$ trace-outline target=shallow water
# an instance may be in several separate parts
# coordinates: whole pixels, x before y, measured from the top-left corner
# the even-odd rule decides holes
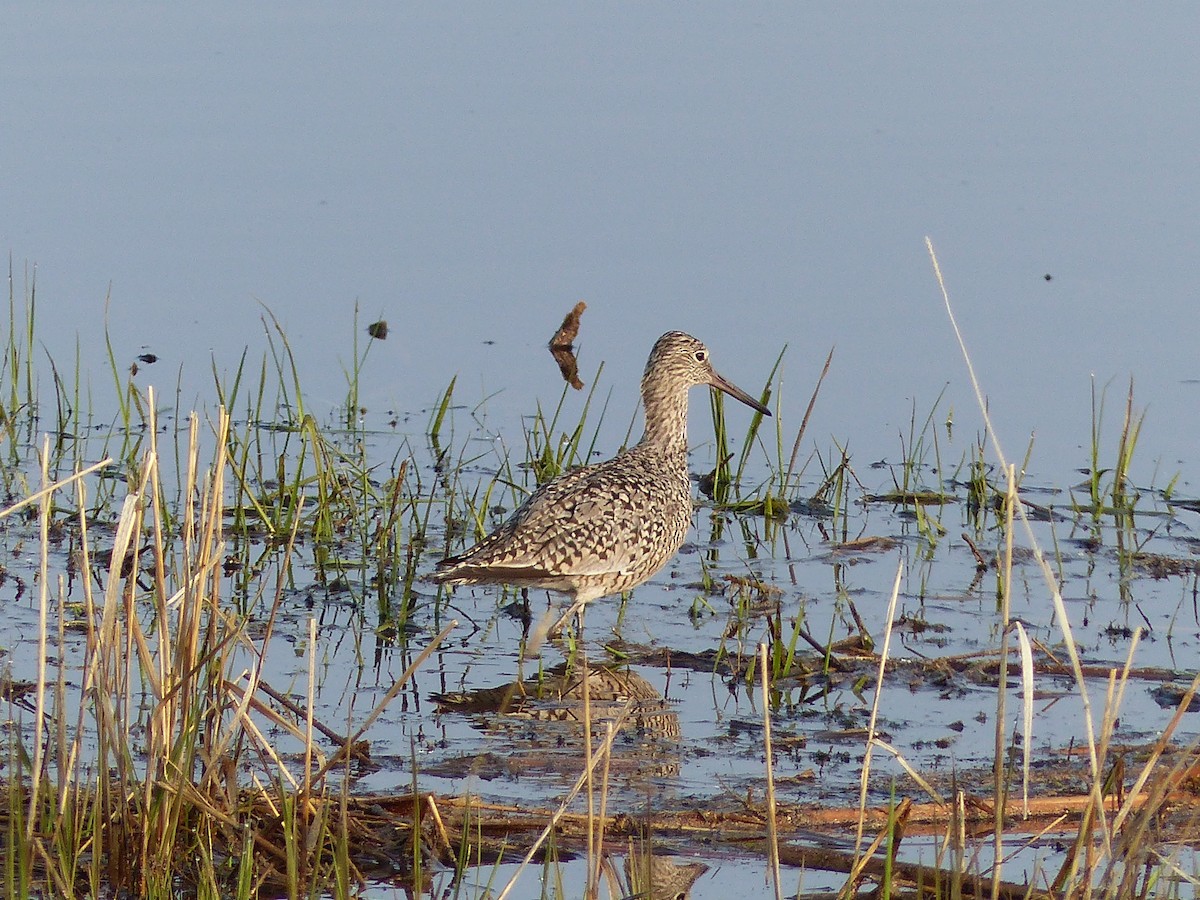
[[[977,529],[963,502],[924,506],[946,531],[935,543],[919,528],[910,508],[865,498],[892,487],[887,466],[863,470],[864,488],[836,521],[827,508],[793,513],[781,522],[717,512],[701,501],[690,541],[670,565],[626,600],[597,601],[587,611],[586,637],[593,666],[616,656],[663,697],[678,721],[679,737],[627,731],[615,745],[608,810],[637,817],[693,810],[732,810],[763,801],[762,694],[742,679],[768,629],[775,602],[739,604],[734,578],[754,576],[776,591],[786,637],[797,620],[821,644],[858,636],[855,611],[879,649],[897,566],[903,567],[878,727],[881,736],[946,797],[956,784],[987,795],[995,737],[995,674],[982,665],[999,644],[995,569],[979,574],[964,533],[990,558],[1000,548],[1001,532],[992,526]],[[424,791],[551,810],[583,766],[577,732],[566,726],[441,710],[432,695],[501,686],[564,660],[563,645],[548,645],[525,659],[522,623],[505,610],[516,597],[499,589],[459,589],[443,605],[437,586],[419,581],[408,641],[378,635],[370,592],[351,566],[340,584],[318,581],[309,550],[301,546],[275,622],[263,679],[299,699],[306,693],[310,619],[317,619],[317,719],[341,732],[365,717],[435,632],[453,617],[460,625],[368,732],[374,766],[354,777],[355,792],[397,794],[416,784]],[[1099,667],[1086,683],[1097,710],[1102,706],[1108,668],[1123,665],[1135,628],[1149,629],[1138,649],[1113,743],[1135,747],[1152,743],[1174,712],[1155,700],[1164,683],[1187,686],[1200,638],[1191,552],[1195,515],[1145,495],[1133,534],[1142,550],[1184,563],[1189,574],[1158,578],[1124,561],[1110,517],[1069,514],[1069,492],[1032,487],[1026,498],[1056,511],[1032,528],[1056,573],[1084,664]],[[773,700],[774,769],[780,803],[842,808],[856,805],[877,663],[871,655],[844,649],[834,672],[821,676],[822,658],[801,639],[796,648],[811,676],[780,680]],[[9,553],[0,595],[8,623],[4,661],[13,679],[32,679],[37,660],[36,536],[11,518],[3,531]],[[1052,766],[1084,742],[1085,714],[1072,678],[1044,673],[1036,678],[1032,748],[1036,767]],[[1017,554],[1011,611],[1035,641],[1065,660],[1048,590],[1032,556]],[[721,866],[696,884],[694,898],[722,896],[725,868],[765,875],[765,868],[736,858],[740,851],[664,835],[666,846]],[[868,803],[885,807],[895,795],[927,799],[893,757],[875,750]],[[225,595],[261,624],[269,607],[278,553],[264,550],[262,571],[241,595],[238,577],[226,578]],[[68,706],[78,702],[83,637],[77,626],[67,632],[60,663],[67,667]],[[377,432],[368,436],[372,456],[385,461],[424,443],[419,434]],[[1019,853],[1012,866],[1052,866],[1058,852],[1040,842]],[[436,518],[418,568],[426,574],[441,555],[444,538]],[[466,496],[490,480],[493,464],[484,457],[462,478]],[[1009,670],[1009,723],[1018,721],[1022,692],[1016,663]],[[463,433],[476,420],[454,410],[455,441],[461,448],[478,442]],[[712,467],[711,445],[701,444],[692,456],[694,472]],[[885,539],[840,546],[825,536],[842,527],[850,537]],[[65,570],[71,540],[52,546],[51,565]],[[286,759],[300,747],[278,730],[271,732]],[[749,469],[767,478],[771,459],[757,452]],[[433,460],[418,449],[409,464],[431,473]],[[548,608],[545,593],[531,594],[535,620]],[[819,481],[806,472],[797,496],[809,496]],[[67,603],[79,603],[82,584],[67,580]],[[1200,734],[1200,724],[1187,716],[1179,738]],[[101,548],[112,538],[97,527],[92,539]],[[703,406],[696,402],[695,430],[703,429]],[[904,857],[916,861],[921,842],[912,843]],[[948,436],[942,453],[958,449]]]
[[[1193,575],[1159,578],[1125,563],[1111,522],[1069,512],[1091,458],[1092,382],[1107,391],[1098,465],[1112,467],[1128,378],[1146,415],[1131,474],[1142,494],[1133,537],[1145,550],[1190,562],[1200,526],[1194,509],[1165,503],[1158,491],[1200,498],[1193,415],[1198,395],[1189,327],[1194,289],[1194,147],[1200,142],[1191,18],[1171,10],[1100,6],[1090,18],[1041,8],[799,8],[764,11],[636,6],[612,13],[554,6],[345,10],[303,3],[149,9],[141,5],[6,11],[0,58],[0,115],[20,136],[0,143],[0,246],[13,256],[18,306],[36,274],[40,339],[60,370],[83,373],[83,415],[103,436],[116,415],[102,332],[106,318],[119,371],[150,351],[135,380],[179,413],[213,409],[212,369],[228,385],[245,347],[250,370],[279,342],[259,303],[276,313],[298,360],[306,404],[323,423],[334,417],[367,322],[388,319],[390,338],[372,344],[359,381],[360,441],[381,479],[410,453],[429,484],[434,467],[422,432],[443,389],[458,377],[446,444],[480,482],[524,456],[523,429],[536,409],[553,410],[564,390],[544,344],[567,309],[582,298],[581,377],[598,385],[589,422],[599,456],[615,452],[636,420],[636,382],[655,336],[682,327],[710,342],[719,371],[753,392],[788,345],[772,402],[786,458],[826,352],[837,349],[800,451],[802,498],[813,492],[842,445],[861,484],[844,524],[846,537],[888,537],[888,549],[834,550],[828,513],[797,509],[781,526],[734,518],[715,541],[711,510],[701,506],[691,545],[627,604],[596,603],[586,619],[594,657],[615,632],[642,657],[633,669],[668,695],[683,729],[676,775],[615,785],[621,803],[644,804],[647,794],[704,805],[760,791],[760,698],[733,677],[767,630],[762,616],[738,624],[729,599],[696,588],[702,577],[755,575],[782,591],[782,610],[821,642],[857,633],[850,602],[878,641],[898,563],[905,564],[882,724],[890,740],[918,770],[950,775],[991,761],[995,708],[993,681],[970,667],[934,675],[921,663],[996,648],[995,571],[978,576],[963,531],[994,553],[997,532],[978,534],[963,503],[929,509],[946,530],[932,547],[909,509],[862,498],[892,489],[928,415],[921,484],[948,480],[983,428],[921,240],[932,237],[1006,453],[1018,463],[1034,434],[1023,495],[1066,516],[1035,524],[1088,662],[1121,666],[1134,627],[1149,627],[1133,665],[1191,675],[1200,638]],[[424,770],[445,772],[496,740],[461,714],[436,712],[430,693],[497,685],[518,675],[521,625],[498,611],[498,592],[458,590],[449,611],[465,623],[369,735],[383,767],[360,778],[361,790],[402,790],[415,747]],[[418,631],[406,648],[375,634],[361,584],[340,592],[302,576],[286,593],[267,675],[284,690],[305,680],[308,617],[319,618],[323,716],[333,723],[366,713],[433,631],[434,587],[419,583]],[[776,715],[784,799],[844,803],[854,795],[874,668],[854,661],[825,691],[788,687]],[[14,677],[28,677],[36,651],[36,537],[5,522],[4,647]],[[1048,758],[1083,733],[1083,713],[1067,678],[1038,678],[1034,748]],[[571,775],[556,771],[483,778],[428,774],[428,788],[547,802]],[[1012,609],[1035,639],[1055,648],[1061,636],[1036,564],[1020,560]],[[1117,740],[1144,743],[1169,719],[1152,678],[1131,681]],[[734,665],[667,666],[646,649],[733,654]],[[711,470],[714,453],[706,415],[693,414],[694,473]],[[876,753],[872,802],[885,802],[900,767]],[[770,430],[749,469],[748,487],[779,465]],[[578,421],[587,395],[565,392],[562,422]],[[43,430],[52,430],[49,375],[42,375]],[[69,631],[65,664],[74,667],[81,639]],[[426,572],[442,550],[435,539],[420,559]],[[70,542],[54,546],[53,562],[65,570]],[[112,449],[86,444],[81,455],[93,461]]]
[[[760,11],[627,6],[614,10],[487,6],[343,9],[307,2],[154,9],[139,4],[6,10],[0,66],[0,116],[20,137],[0,142],[4,178],[0,247],[14,259],[19,294],[27,267],[36,266],[48,352],[69,370],[78,337],[98,417],[110,416],[103,340],[105,313],[120,367],[148,349],[160,358],[138,376],[172,398],[178,381],[184,411],[211,395],[211,367],[228,376],[248,343],[253,365],[264,351],[261,302],[277,314],[301,360],[311,399],[340,403],[351,358],[352,312],[392,322],[390,340],[373,351],[361,401],[372,412],[424,408],[456,373],[465,404],[490,396],[494,431],[512,435],[515,417],[557,397],[556,375],[540,349],[565,311],[583,298],[582,363],[590,373],[603,361],[623,421],[647,352],[657,334],[679,327],[711,342],[723,372],[755,388],[763,359],[790,345],[780,416],[793,434],[826,351],[838,351],[809,432],[822,448],[834,436],[864,465],[890,453],[914,406],[922,418],[946,386],[944,408],[967,434],[982,427],[921,241],[933,237],[976,365],[1011,456],[1036,432],[1034,470],[1056,485],[1087,460],[1090,376],[1120,394],[1133,375],[1154,436],[1137,462],[1139,482],[1166,481],[1190,458],[1198,387],[1188,339],[1194,280],[1193,213],[1200,201],[1192,160],[1200,135],[1190,11],[1101,4],[1089,18],[1041,7],[795,7]]]

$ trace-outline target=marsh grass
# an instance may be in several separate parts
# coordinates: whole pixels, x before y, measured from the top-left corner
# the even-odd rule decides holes
[[[592,434],[588,439],[586,433],[589,429],[588,418],[603,369],[602,364],[597,370],[576,421],[572,424],[565,422],[567,401],[571,395],[568,385],[564,385],[555,408],[548,418],[539,405],[532,421],[525,431],[525,465],[533,474],[535,487],[560,475],[569,469],[588,464],[591,460],[607,408],[607,400],[590,429]]]
[[[359,429],[357,409],[343,412],[350,429],[322,427],[315,416],[305,410],[299,365],[277,320],[268,314],[263,321],[271,352],[252,370],[244,353],[230,379],[216,378],[217,397],[230,408],[244,404],[244,418],[227,432],[227,464],[235,477],[228,512],[235,552],[240,555],[238,569],[252,578],[264,561],[286,544],[289,534],[301,535],[317,583],[331,590],[348,591],[376,611],[376,627],[389,630],[403,629],[412,614],[420,550],[425,544],[434,491],[428,491],[410,461],[411,449],[403,442],[384,471],[367,456],[370,436]],[[349,398],[356,397],[370,345],[359,355],[356,344],[354,367],[347,372]],[[442,410],[450,403],[454,386],[452,381],[440,401]],[[282,418],[273,418],[273,410],[285,412]],[[436,441],[437,421],[430,433]],[[263,549],[251,556],[257,543]]]
[[[422,759],[415,742],[408,747],[409,791],[379,814],[380,799],[355,797],[351,786],[373,726],[452,631],[446,596],[419,586],[434,547],[480,536],[543,480],[592,458],[607,404],[596,413],[596,377],[577,417],[567,414],[566,391],[547,417],[539,407],[526,430],[523,452],[475,451],[453,429],[454,379],[431,408],[426,434],[431,466],[404,441],[387,464],[371,463],[357,399],[371,344],[359,350],[357,317],[344,411],[324,426],[305,402],[299,361],[270,311],[262,318],[269,350],[258,363],[244,354],[230,378],[213,376],[222,410],[164,431],[153,391],[141,392],[105,338],[118,412],[102,445],[114,457],[87,468],[80,444],[62,438],[88,421],[86,390],[51,363],[56,433],[39,447],[37,472],[5,466],[5,490],[25,498],[0,510],[0,519],[33,513],[41,555],[36,583],[41,666],[24,705],[12,699],[6,740],[0,894],[33,895],[353,896],[372,880],[363,836],[390,829],[394,877],[413,896],[435,891],[434,858],[450,868],[438,896],[515,896],[525,888],[501,869],[514,855],[540,867],[544,896],[578,895],[578,882],[563,873],[568,855],[584,853],[587,895],[622,890],[603,862],[629,823],[613,799],[608,770],[619,717],[591,742],[573,789],[550,809],[504,810],[472,798],[435,798],[419,791]],[[718,402],[714,407],[715,449],[725,493],[712,510],[697,610],[728,617],[713,668],[732,660],[731,690],[756,684],[762,715],[763,804],[704,822],[705,835],[760,855],[772,891],[782,896],[780,864],[807,865],[796,849],[815,813],[783,803],[774,781],[780,713],[830,697],[822,680],[842,676],[873,706],[860,769],[865,786],[881,753],[901,767],[886,808],[868,808],[865,790],[849,822],[859,850],[821,863],[845,874],[844,897],[873,882],[883,896],[1143,897],[1195,877],[1182,848],[1165,843],[1160,829],[1194,774],[1197,745],[1173,739],[1196,685],[1158,742],[1136,761],[1115,740],[1140,633],[1095,703],[1054,577],[1046,581],[1079,700],[1087,709],[1087,787],[1061,864],[1013,877],[1004,864],[1027,831],[1034,678],[1048,657],[1011,614],[1014,539],[1028,524],[1018,468],[988,461],[990,424],[949,481],[934,406],[922,422],[914,409],[890,499],[872,498],[857,477],[847,446],[816,453],[823,477],[809,500],[803,499],[798,454],[808,412],[787,459],[779,418],[772,443],[752,418],[735,465]],[[777,523],[796,515],[810,518],[829,544],[852,545],[856,506],[896,503],[911,509],[925,559],[946,549],[944,510],[963,494],[978,541],[993,541],[996,584],[995,742],[989,803],[990,853],[966,833],[978,820],[965,790],[936,786],[881,735],[876,715],[891,689],[893,606],[876,641],[858,616],[842,563],[832,564],[835,612],[821,641],[810,636],[806,605],[755,573],[754,554],[787,534]],[[268,654],[290,596],[299,591],[348,598],[381,640],[403,648],[406,670],[366,716],[360,709],[341,731],[319,720],[321,630],[312,616],[296,634],[297,680],[283,691],[267,682]],[[21,315],[10,264],[10,330],[0,374],[0,432],[17,462],[38,426],[32,278]],[[1130,470],[1142,422],[1129,395],[1112,470],[1102,471],[1101,400],[1093,433],[1093,485],[1079,510],[1107,527],[1126,515],[1129,557],[1145,538]],[[944,828],[933,866],[908,865],[901,857],[906,825],[924,811]],[[683,837],[702,827],[682,813],[657,809],[638,827]],[[51,535],[70,532],[78,582],[67,584]],[[1021,714],[1010,712],[1006,689],[1010,656],[1022,679]],[[761,394],[779,401],[781,352]],[[485,875],[475,887],[454,876],[470,865]],[[736,570],[719,553],[726,541],[740,547]],[[740,482],[762,466],[770,473],[755,487]],[[808,403],[812,412],[829,360]],[[51,664],[80,654],[82,665]]]
[[[1120,763],[1112,754],[1111,742],[1122,710],[1126,684],[1141,632],[1135,629],[1124,668],[1111,670],[1103,703],[1095,712],[1070,620],[1056,580],[1038,545],[1024,505],[1018,501],[1016,469],[1007,462],[988,417],[988,411],[964,341],[958,328],[933,246],[926,240],[931,260],[998,462],[1007,475],[1005,511],[1005,549],[1000,595],[1000,686],[1006,684],[1014,523],[1017,519],[1038,560],[1046,591],[1054,607],[1064,651],[1069,658],[1078,699],[1083,709],[1090,788],[1073,847],[1057,873],[1048,879],[1053,896],[1144,897],[1165,868],[1177,874],[1186,869],[1146,845],[1141,816],[1159,817],[1167,813],[1162,791],[1118,793],[1114,806],[1108,799],[1116,783],[1107,777],[1110,766]],[[997,690],[994,772],[994,860],[991,870],[991,896],[1001,895],[1008,783],[1009,731],[1005,689]],[[1113,478],[1106,494],[1128,514],[1132,510],[1125,484],[1142,417],[1133,413],[1131,384]],[[1134,785],[1175,783],[1177,769],[1160,767],[1158,753],[1153,753]],[[1091,493],[1094,511],[1098,516],[1105,494],[1097,479],[1100,413],[1094,412]],[[1194,758],[1198,744],[1192,741],[1183,751],[1184,758]],[[1024,739],[1028,747],[1030,712],[1024,714]],[[1182,713],[1182,705],[1166,731],[1172,732]],[[1034,875],[1029,884],[1046,881],[1043,875]],[[1125,827],[1135,820],[1139,823],[1126,833]],[[1135,799],[1148,801],[1149,810]],[[1200,682],[1200,676],[1192,684],[1193,692]],[[1029,656],[1022,645],[1022,660]],[[1028,690],[1030,678],[1022,679]]]
[[[164,477],[154,392],[143,395],[121,375],[110,340],[106,343],[118,398],[119,460],[110,458],[55,482],[63,457],[47,438],[39,454],[42,489],[0,511],[0,520],[36,504],[40,532],[39,667],[29,727],[8,730],[3,888],[6,896],[27,896],[44,884],[60,897],[125,891],[138,896],[175,896],[183,884],[200,896],[257,896],[262,889],[298,895],[331,889],[346,897],[364,883],[352,857],[346,805],[346,764],[336,768],[314,740],[315,630],[309,630],[308,705],[297,714],[275,708],[258,693],[273,622],[291,575],[299,538],[314,543],[313,570],[325,581],[351,570],[366,572],[365,560],[330,556],[349,533],[348,545],[371,548],[381,611],[394,608],[386,588],[400,583],[409,597],[418,562],[400,531],[406,514],[416,518],[419,508],[406,488],[407,459],[385,485],[375,485],[361,455],[347,454],[301,410],[298,370],[280,331],[272,354],[281,407],[301,414],[285,429],[262,428],[259,414],[236,430],[222,408],[207,426],[193,413],[174,454],[178,471]],[[50,532],[66,528],[77,532],[75,568],[85,595],[80,612],[85,629],[81,683],[76,688],[66,665],[49,671],[44,660],[74,657],[67,634],[66,583],[52,577]],[[89,494],[126,488],[105,553],[95,553],[91,532],[108,519]],[[264,721],[301,746],[302,773],[265,733]],[[239,605],[229,605],[224,576],[232,569],[247,572]],[[252,411],[262,413],[270,381],[265,359]],[[245,612],[266,602],[267,628],[250,630]],[[65,428],[64,384],[54,367],[59,433]],[[15,342],[8,347],[3,372],[25,373]],[[269,547],[254,559],[249,549],[265,534]],[[19,408],[27,422],[36,422],[36,402]],[[236,401],[244,373],[244,357],[229,398]],[[116,466],[124,472],[121,479],[99,478]],[[235,488],[227,492],[225,474],[235,475]]]
[[[1097,521],[1103,516],[1111,515],[1120,526],[1134,515],[1140,494],[1130,481],[1130,470],[1145,414],[1134,410],[1134,383],[1130,380],[1124,407],[1123,422],[1117,437],[1117,444],[1111,465],[1106,465],[1103,456],[1105,402],[1108,388],[1101,389],[1099,398],[1094,379],[1091,388],[1091,423],[1090,466],[1086,483],[1090,511]]]
[[[46,879],[60,896],[124,891],[147,897],[175,896],[182,883],[201,896],[256,896],[262,889],[296,896],[339,886],[344,897],[364,882],[350,856],[345,780],[336,760],[361,739],[366,725],[329,755],[314,737],[315,620],[309,619],[307,699],[298,716],[270,707],[258,696],[267,646],[288,565],[279,568],[266,634],[252,639],[247,620],[222,602],[227,417],[221,412],[213,426],[214,457],[206,467],[200,461],[202,425],[194,415],[189,422],[185,504],[173,550],[158,512],[162,482],[152,417],[150,444],[121,509],[105,588],[99,596],[87,590],[83,693],[86,698],[73,716],[67,701],[66,668],[39,671],[30,746],[13,730],[8,750],[6,886],[10,896],[28,895],[36,877]],[[47,622],[58,603],[57,655],[65,655],[61,581],[57,601],[45,578],[39,603],[44,643],[53,639]],[[39,522],[44,537],[49,530],[52,491],[77,491],[79,510],[86,509],[87,478],[79,477],[47,487],[40,500]],[[300,753],[284,754],[263,728],[266,723],[288,734]],[[444,631],[390,691],[389,701],[443,637]],[[104,561],[92,558],[83,540],[81,567],[87,572]],[[138,575],[145,567],[154,573],[148,591],[140,586]],[[49,541],[43,541],[42,571],[49,572]],[[116,561],[135,555],[128,575]],[[43,477],[48,476],[48,441],[42,452]],[[86,539],[89,519],[81,514],[78,526]],[[299,773],[286,758],[303,760]],[[296,529],[285,539],[294,547]]]
[[[366,344],[360,352],[360,342],[362,330],[359,317],[360,308],[356,300],[352,320],[352,341],[351,362],[348,367],[342,363],[343,373],[346,383],[346,395],[343,408],[343,425],[347,432],[356,432],[360,427],[366,410],[361,406],[360,397],[361,381],[371,349],[378,340],[386,339],[386,326],[380,331],[370,330]]]
[[[3,355],[0,359],[0,426],[8,438],[10,455],[17,452],[16,431],[17,423],[24,420],[26,424],[25,437],[31,440],[36,422],[38,392],[34,366],[37,300],[36,267],[24,269],[20,300],[13,260],[10,254],[8,272],[8,306],[7,339],[3,346]]]
[[[715,389],[709,391],[715,446],[715,468],[703,481],[703,490],[712,498],[715,508],[735,513],[764,515],[768,520],[786,518],[788,511],[782,487],[776,488],[774,478],[748,490],[744,497],[742,483],[754,450],[762,448],[760,432],[764,417],[762,413],[754,411],[740,443],[741,448],[735,468],[730,465],[736,455],[731,450],[725,415],[725,394]],[[775,418],[775,463],[771,468],[781,483],[786,480],[784,474],[781,423],[777,414]],[[759,397],[760,402],[768,406],[773,394],[772,385],[778,375],[786,349],[786,344],[776,358]]]
[[[0,467],[0,488],[6,498],[14,499],[29,492],[24,470],[22,448],[32,444],[39,419],[37,403],[37,386],[34,373],[35,329],[37,308],[36,271],[25,268],[20,298],[13,261],[10,255],[8,271],[8,309],[6,337],[0,350],[0,458],[5,462]]]

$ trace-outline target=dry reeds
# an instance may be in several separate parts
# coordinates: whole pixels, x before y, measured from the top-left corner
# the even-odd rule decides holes
[[[286,565],[276,574],[275,599],[264,626],[251,635],[247,620],[222,597],[226,518],[224,482],[229,421],[223,409],[207,431],[194,414],[189,421],[182,507],[168,530],[151,392],[148,446],[133,476],[114,529],[112,551],[102,560],[90,554],[87,478],[105,462],[50,485],[48,443],[42,449],[44,487],[30,498],[39,505],[42,555],[39,606],[41,647],[29,748],[14,731],[8,752],[7,857],[11,893],[30,891],[36,877],[64,895],[126,891],[141,897],[174,896],[183,884],[206,896],[252,896],[265,887],[297,896],[339,885],[347,893],[366,880],[350,856],[352,819],[346,814],[345,773],[367,727],[454,625],[435,638],[353,736],[336,739],[333,753],[323,751],[314,722],[316,631],[310,631],[307,701],[299,710],[274,703],[262,681],[265,655],[286,577]],[[50,579],[48,531],[56,493],[75,490],[86,631],[78,709],[69,703],[68,666],[49,673],[43,661],[68,654],[63,631],[65,586]],[[289,737],[299,752],[281,753],[278,737],[267,737],[265,725]],[[213,448],[207,466],[199,459],[204,442]],[[295,516],[286,551],[295,538],[300,516]]]

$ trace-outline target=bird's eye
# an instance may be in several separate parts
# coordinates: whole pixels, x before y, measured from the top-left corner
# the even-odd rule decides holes
[[[699,349],[694,352],[694,357],[697,362],[702,363],[706,361],[708,355],[706,349]]]

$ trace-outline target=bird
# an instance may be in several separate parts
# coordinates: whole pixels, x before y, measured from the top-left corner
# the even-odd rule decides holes
[[[608,460],[572,469],[541,485],[507,521],[463,553],[440,560],[431,579],[446,585],[504,584],[524,588],[538,588],[566,594],[572,604],[550,632],[557,632],[572,618],[593,600],[631,590],[661,570],[681,547],[691,524],[693,505],[687,458],[687,417],[689,389],[703,384],[726,393],[768,417],[771,410],[714,371],[708,348],[699,340],[678,330],[662,335],[653,346],[640,383],[646,429],[638,443]]]

